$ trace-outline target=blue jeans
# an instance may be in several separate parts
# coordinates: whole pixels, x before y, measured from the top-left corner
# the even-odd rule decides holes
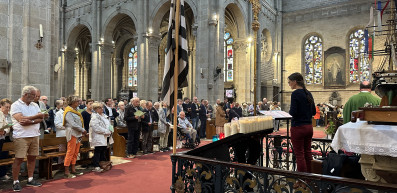
[[[195,118],[191,118],[193,128],[196,130],[197,130],[199,119],[198,117],[193,117]]]
[[[200,138],[205,138],[206,136],[206,117],[200,119],[201,124],[200,129]]]
[[[197,117],[195,117],[191,119],[193,128],[197,131],[198,131],[198,130],[197,126],[198,128],[199,118]],[[197,136],[198,138],[199,136],[199,132],[197,132]]]
[[[320,124],[320,119],[316,119],[316,126],[320,126],[320,125],[319,122]]]

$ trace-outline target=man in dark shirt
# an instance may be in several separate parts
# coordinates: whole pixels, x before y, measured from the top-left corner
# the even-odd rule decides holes
[[[238,114],[239,118],[243,116],[242,113],[242,109],[239,104],[240,103],[235,103],[234,107],[232,109]]]
[[[192,109],[191,111],[191,106],[190,99],[186,97],[184,99],[184,103],[182,104],[183,110],[185,113],[186,118],[190,120],[191,114],[190,116]]]
[[[268,103],[267,98],[263,98],[263,101],[261,107],[260,105],[260,110],[265,110],[266,111],[270,110],[270,107]]]
[[[114,124],[114,128],[115,126],[116,128],[117,124],[115,120],[117,116],[118,118],[119,114],[115,108],[114,106],[114,102],[111,98],[107,98],[105,101],[106,106],[104,106],[104,112],[108,117],[109,115],[110,120],[112,120]]]
[[[192,123],[194,129],[197,130],[198,130],[199,115],[200,107],[200,103],[198,102],[198,98],[196,97],[194,97],[190,107],[191,107],[191,111],[190,116]]]
[[[152,144],[153,137],[152,139],[153,133],[153,124],[155,121],[156,119],[158,122],[158,115],[155,109],[152,109],[152,106],[153,107],[151,102],[147,102],[146,107],[147,108],[142,111],[145,112],[144,119],[142,119],[142,149],[144,154],[151,153],[153,153],[152,149],[153,147],[153,142]]]
[[[128,158],[133,158],[135,157],[138,150],[139,139],[140,135],[140,129],[141,121],[144,117],[144,114],[140,117],[136,116],[135,113],[136,112],[141,110],[140,105],[140,99],[136,97],[131,99],[131,103],[126,107],[125,112],[124,121],[125,119],[128,129],[128,145],[127,143]]]
[[[206,136],[206,128],[207,112],[207,108],[205,106],[205,100],[202,100],[201,103],[199,113],[199,119],[201,123],[200,128],[200,133],[199,131],[200,138],[205,138]]]

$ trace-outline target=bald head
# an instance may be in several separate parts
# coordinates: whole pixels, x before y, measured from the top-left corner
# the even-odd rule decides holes
[[[360,91],[371,91],[371,83],[368,81],[362,81],[360,84]]]

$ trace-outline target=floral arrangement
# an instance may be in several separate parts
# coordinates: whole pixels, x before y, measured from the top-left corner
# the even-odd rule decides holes
[[[329,119],[328,121],[328,125],[326,126],[324,130],[326,134],[331,135],[335,134],[336,130],[336,127],[332,119]]]

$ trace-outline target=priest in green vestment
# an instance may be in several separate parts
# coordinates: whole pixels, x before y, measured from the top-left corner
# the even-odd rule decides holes
[[[371,83],[368,81],[364,81],[360,83],[360,93],[359,93],[355,95],[350,98],[349,99],[344,106],[343,111],[343,124],[347,123],[351,121],[351,112],[357,110],[361,107],[365,107],[363,106],[367,103],[373,104],[371,105],[375,106],[379,106],[381,99],[378,97],[371,94]]]

